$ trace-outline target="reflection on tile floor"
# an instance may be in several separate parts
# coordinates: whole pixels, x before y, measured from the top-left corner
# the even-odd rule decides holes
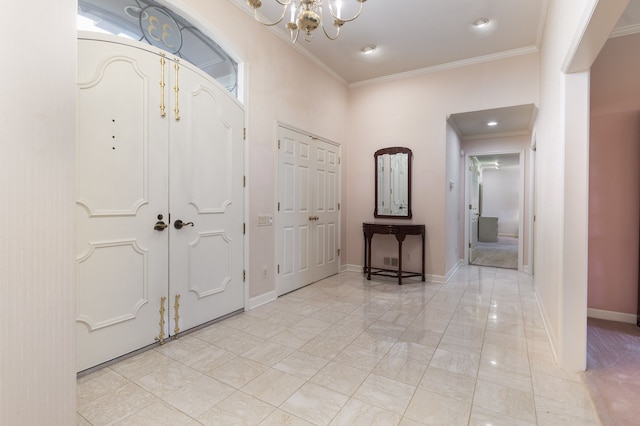
[[[391,281],[367,281],[360,273],[344,272],[284,296],[269,304],[218,323],[79,379],[77,425],[374,425],[596,425],[601,424],[580,374],[564,374],[555,364],[534,296],[531,276],[511,270],[466,266],[460,268],[447,285],[409,281],[400,286]]]

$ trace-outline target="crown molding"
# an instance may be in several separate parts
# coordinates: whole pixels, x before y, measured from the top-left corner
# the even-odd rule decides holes
[[[640,33],[640,24],[636,24],[638,25],[632,25],[623,27],[615,28],[614,30],[611,34],[609,38],[612,38]]]
[[[535,46],[521,48],[467,59],[415,70],[362,81],[349,84],[348,88],[354,88],[379,84],[386,82],[410,78],[442,71],[469,66],[471,65],[519,56],[538,52],[538,48]]]

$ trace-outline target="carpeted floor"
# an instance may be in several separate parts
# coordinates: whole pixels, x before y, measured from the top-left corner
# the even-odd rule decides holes
[[[496,267],[510,269],[517,269],[518,265],[518,238],[510,237],[498,237],[498,242],[478,242],[474,254],[474,258],[471,263],[474,265]]]

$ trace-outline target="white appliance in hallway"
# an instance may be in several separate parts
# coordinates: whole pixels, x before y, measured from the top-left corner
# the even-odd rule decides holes
[[[217,82],[193,66],[150,46],[112,36],[83,33],[78,44],[77,178],[76,248],[77,270],[77,369],[81,371],[243,308],[244,304],[243,264],[243,192],[244,112],[242,106]]]
[[[278,222],[278,251],[276,256],[278,267],[277,294],[281,295],[339,272],[340,199],[339,194],[339,146],[282,126],[278,130],[278,163],[279,167]]]

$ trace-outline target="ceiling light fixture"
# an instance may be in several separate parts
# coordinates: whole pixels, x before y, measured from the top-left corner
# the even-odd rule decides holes
[[[486,125],[491,126],[497,126],[498,122],[496,121],[490,121],[486,123],[488,124]]]
[[[372,44],[367,44],[369,45],[366,45],[361,48],[361,52],[365,54],[370,54],[377,50],[377,46]]]
[[[480,28],[484,27],[488,25],[490,21],[488,18],[484,18],[478,18],[473,24],[475,27]]]
[[[356,0],[359,4],[358,10],[356,14],[349,18],[342,17],[342,12],[343,0],[275,0],[282,8],[282,13],[279,19],[273,22],[266,22],[261,19],[258,14],[258,10],[262,5],[262,0],[247,0],[248,5],[253,9],[255,19],[259,22],[267,26],[273,26],[282,22],[287,14],[287,10],[290,9],[289,18],[286,24],[286,28],[290,30],[291,42],[296,43],[301,30],[305,41],[311,42],[313,35],[313,31],[320,27],[322,28],[325,36],[331,40],[337,39],[339,35],[341,27],[346,23],[354,20],[359,17],[362,11],[365,0]],[[322,17],[323,9],[323,3],[327,5],[330,14],[333,19],[333,26],[337,28],[334,36],[330,35],[325,28]]]

